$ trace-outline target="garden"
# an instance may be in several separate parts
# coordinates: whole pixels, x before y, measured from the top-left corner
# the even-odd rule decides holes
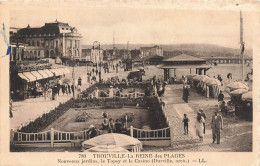
[[[64,103],[62,103],[57,107],[49,112],[44,114],[17,131],[29,133],[34,133],[43,131],[48,130],[51,128],[62,131],[80,131],[88,128],[92,123],[95,127],[99,128],[103,120],[102,114],[107,111],[108,117],[114,119],[112,120],[120,119],[124,121],[126,113],[128,118],[128,122],[127,126],[130,127],[132,125],[136,128],[141,128],[144,126],[150,126],[151,129],[159,129],[163,128],[168,127],[167,123],[162,111],[158,98],[151,95],[152,93],[152,88],[150,84],[142,84],[140,83],[136,84],[129,85],[123,84],[119,84],[113,85],[113,87],[126,89],[128,88],[141,89],[145,89],[150,91],[146,92],[146,96],[138,98],[101,98],[97,99],[89,97],[90,93],[91,95],[97,86],[100,89],[104,89],[110,87],[110,84],[95,84],[89,87],[89,88],[82,92],[83,97],[79,99],[71,99]]]

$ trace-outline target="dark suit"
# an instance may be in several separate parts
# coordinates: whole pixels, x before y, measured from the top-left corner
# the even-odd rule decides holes
[[[215,119],[215,115],[212,116],[211,127],[212,129],[213,141],[215,141],[217,137],[217,144],[218,143],[220,143],[220,129],[224,128],[223,127],[223,121],[222,116],[218,114],[216,118]]]

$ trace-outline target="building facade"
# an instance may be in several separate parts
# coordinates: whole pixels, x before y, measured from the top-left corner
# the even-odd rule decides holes
[[[163,56],[163,49],[157,45],[156,45],[152,47],[140,47],[141,55],[141,57],[145,57],[158,56]]]
[[[41,27],[33,28],[28,25],[26,28],[16,29],[18,28],[10,28],[10,39],[12,48],[11,52],[10,61],[19,61],[33,59],[51,58],[62,57],[70,57],[68,58],[77,57],[81,57],[81,40],[82,36],[78,33],[76,27],[70,27],[68,23],[64,23],[56,21],[52,23],[45,23],[45,25]]]
[[[91,62],[95,63],[93,64],[98,64],[103,63],[103,50],[98,48],[93,47],[91,50],[91,57],[90,58]]]

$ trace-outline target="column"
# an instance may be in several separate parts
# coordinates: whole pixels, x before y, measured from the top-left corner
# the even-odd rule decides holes
[[[72,57],[74,57],[75,56],[73,46],[73,40],[71,38],[70,42],[72,43],[71,47]]]
[[[167,79],[167,69],[164,69],[164,81],[168,80]]]
[[[83,56],[82,55],[82,51],[81,42],[79,38],[78,43],[79,53],[79,57]]]
[[[20,49],[18,45],[18,47],[19,53],[18,51],[19,57],[19,61],[22,61],[21,54],[21,47]]]

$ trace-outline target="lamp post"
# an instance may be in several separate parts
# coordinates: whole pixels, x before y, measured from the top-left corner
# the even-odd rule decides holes
[[[97,64],[96,69],[98,68],[98,64],[100,68],[99,69],[99,82],[101,82],[101,57],[100,50],[101,52],[100,47],[100,42],[98,41],[94,41],[93,45],[93,49],[96,49],[97,47],[98,51],[99,65],[97,61],[96,66]]]
[[[73,84],[72,84],[74,89],[73,92],[73,98],[75,98],[75,89],[76,91],[75,84],[75,77],[74,68],[75,64],[74,61],[74,57],[72,54],[72,67],[73,65],[72,76]]]

